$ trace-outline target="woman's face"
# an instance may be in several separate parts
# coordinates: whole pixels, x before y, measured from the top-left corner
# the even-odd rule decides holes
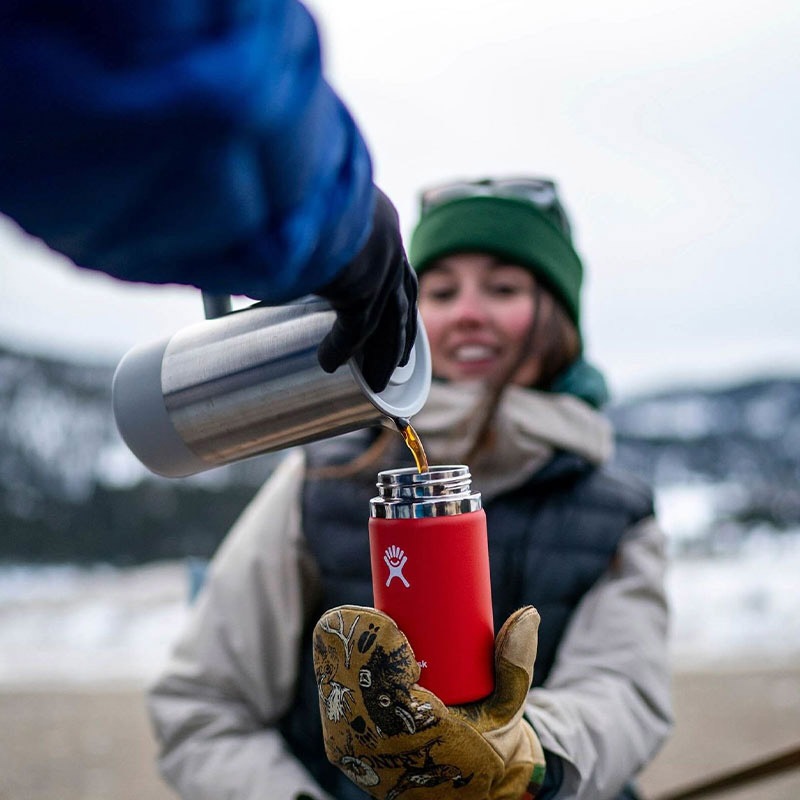
[[[420,278],[419,307],[430,343],[434,376],[451,381],[483,380],[496,382],[505,378],[524,350],[531,350],[528,338],[534,316],[536,282],[532,275],[522,267],[506,264],[494,256],[477,253],[449,255],[437,261]],[[511,383],[527,386],[535,384],[539,371],[538,359],[531,354],[523,360],[511,376]]]

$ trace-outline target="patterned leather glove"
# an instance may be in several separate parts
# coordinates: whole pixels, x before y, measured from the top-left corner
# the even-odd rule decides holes
[[[357,785],[378,800],[394,800],[413,790],[409,800],[428,800],[446,798],[454,800],[517,800],[535,797],[543,780],[545,767],[543,751],[534,730],[522,717],[536,653],[539,614],[531,605],[518,610],[505,622],[495,642],[496,690],[488,697],[475,703],[449,707],[416,683],[421,672],[407,639],[389,616],[370,607],[342,606],[326,612],[316,625],[314,636],[314,662],[327,757]]]

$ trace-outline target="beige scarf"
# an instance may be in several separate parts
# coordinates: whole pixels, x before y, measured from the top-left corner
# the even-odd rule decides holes
[[[486,447],[469,466],[473,477],[473,486],[486,499],[521,485],[559,449],[580,455],[599,465],[611,457],[613,449],[612,429],[607,419],[583,401],[571,395],[547,393],[509,385],[499,403]],[[449,384],[434,381],[426,406],[411,420],[423,442],[430,464],[462,464],[474,443],[481,409],[487,401],[484,385],[468,383]]]

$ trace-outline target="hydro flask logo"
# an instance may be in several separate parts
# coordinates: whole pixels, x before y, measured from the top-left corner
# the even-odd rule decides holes
[[[384,560],[389,569],[389,574],[385,585],[388,587],[394,578],[399,578],[407,589],[411,586],[403,574],[402,571],[407,561],[407,557],[404,553],[404,551],[395,545],[392,545],[385,550]]]

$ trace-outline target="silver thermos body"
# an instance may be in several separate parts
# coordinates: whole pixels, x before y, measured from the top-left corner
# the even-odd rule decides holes
[[[315,297],[276,307],[258,305],[188,326],[167,339],[136,346],[122,357],[113,378],[112,401],[117,426],[128,447],[149,470],[168,477],[183,477],[243,459],[416,414],[427,399],[431,377],[430,351],[422,321],[408,364],[395,370],[386,389],[376,394],[367,385],[354,359],[328,375],[317,362],[317,347],[334,322],[335,313],[325,301]]]

